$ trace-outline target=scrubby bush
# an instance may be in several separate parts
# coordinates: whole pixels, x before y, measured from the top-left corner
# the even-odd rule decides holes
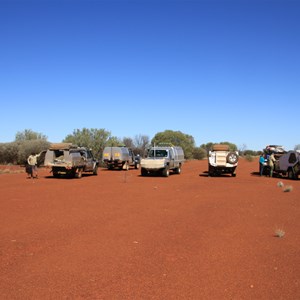
[[[10,143],[1,143],[0,146],[0,163],[3,164],[9,164],[7,163],[17,164],[18,158],[19,144],[16,142],[12,142]]]
[[[245,159],[250,162],[254,161],[253,160],[253,156],[249,154],[247,154],[246,156],[245,154]]]
[[[17,164],[24,164],[31,153],[33,153],[37,154],[48,149],[50,145],[51,144],[47,141],[43,140],[26,140],[24,141],[19,143],[18,152]]]
[[[200,147],[195,147],[193,151],[193,158],[196,159],[200,160],[205,158],[206,156],[207,158],[207,151],[204,149]]]
[[[157,145],[161,143],[168,143],[172,144],[176,146],[180,146],[182,147],[184,151],[185,157],[187,159],[193,158],[193,151],[195,146],[195,142],[193,137],[190,135],[180,132],[182,131],[164,130],[166,131],[157,133],[151,141],[151,144],[155,144]]]
[[[261,151],[246,150],[244,151],[243,151],[242,155],[246,157],[247,156],[259,156],[261,153]]]
[[[50,143],[44,140],[26,140],[18,142],[4,143],[0,144],[0,163],[3,164],[24,164],[26,161],[28,157],[32,152],[36,153],[36,154],[48,149],[50,144]]]

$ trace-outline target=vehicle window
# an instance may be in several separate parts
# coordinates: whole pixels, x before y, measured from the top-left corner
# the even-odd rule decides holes
[[[168,152],[165,150],[151,150],[149,153],[149,157],[166,157],[168,156]]]
[[[289,163],[293,164],[294,163],[297,161],[295,153],[291,153],[289,157]]]
[[[64,152],[61,150],[54,150],[54,153],[56,158],[64,155]]]
[[[87,151],[87,158],[92,158],[92,154],[91,151]]]

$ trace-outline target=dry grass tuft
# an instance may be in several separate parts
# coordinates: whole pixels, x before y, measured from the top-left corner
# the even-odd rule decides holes
[[[7,169],[0,169],[0,174],[14,174],[25,173],[25,171],[23,170],[14,170],[6,168]]]
[[[282,181],[279,181],[277,184],[278,187],[283,187],[284,185]]]
[[[291,192],[293,189],[293,187],[289,185],[290,186],[286,186],[283,188],[283,192]]]
[[[285,233],[285,231],[281,228],[277,228],[275,231],[275,237],[279,237],[280,238],[284,237]]]

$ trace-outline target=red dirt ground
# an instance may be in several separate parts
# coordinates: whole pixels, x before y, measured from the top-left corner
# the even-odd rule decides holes
[[[80,179],[53,179],[48,170],[39,169],[39,179],[26,179],[26,173],[0,174],[1,199],[0,204],[0,291],[1,299],[177,299],[300,299],[300,181],[256,176],[258,161],[251,162],[240,160],[236,177],[207,177],[207,161],[193,161],[185,163],[181,175],[172,175],[168,178],[156,177],[141,177],[139,170],[117,171],[100,170],[98,176],[85,176]],[[293,191],[285,192],[277,185],[279,181],[293,186]],[[275,236],[276,229],[283,229],[286,235],[281,238]]]

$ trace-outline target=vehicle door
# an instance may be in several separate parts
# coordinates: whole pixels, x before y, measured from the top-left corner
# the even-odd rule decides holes
[[[129,153],[129,163],[131,166],[134,162],[134,155],[132,150],[130,149],[128,149]]]
[[[169,153],[169,157],[170,161],[169,164],[170,168],[174,168],[175,166],[175,154],[173,149],[169,149],[168,151]]]
[[[86,163],[85,170],[88,171],[92,171],[93,169],[94,163],[94,159],[92,154],[90,150],[87,150],[85,153]]]

